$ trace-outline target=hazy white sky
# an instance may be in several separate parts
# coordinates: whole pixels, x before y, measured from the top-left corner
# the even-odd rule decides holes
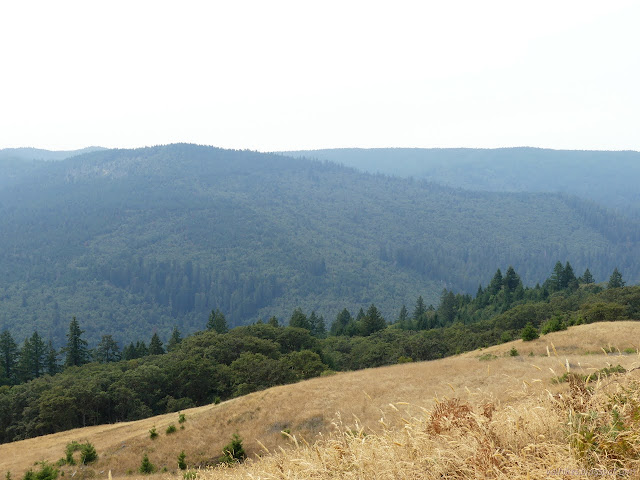
[[[178,142],[192,142],[239,149],[274,150],[338,147],[477,147],[528,146],[577,149],[640,149],[640,1],[492,1],[277,1],[108,1],[4,1],[0,5],[0,148],[28,146],[52,149],[72,149],[86,146],[131,147]]]

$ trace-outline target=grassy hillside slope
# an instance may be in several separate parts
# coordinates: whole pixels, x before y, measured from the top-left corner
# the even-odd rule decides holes
[[[392,450],[404,444],[410,449],[419,441],[439,449],[443,465],[430,467],[436,474],[454,463],[461,437],[420,437],[436,404],[455,397],[482,413],[483,404],[494,404],[503,437],[508,426],[512,440],[531,450],[538,443],[539,472],[531,472],[531,478],[545,478],[540,472],[552,466],[545,450],[553,442],[560,442],[565,434],[554,422],[559,418],[550,403],[540,403],[547,391],[567,396],[568,383],[552,384],[551,379],[564,373],[568,362],[571,371],[588,374],[608,366],[620,365],[629,370],[639,366],[640,322],[620,322],[575,326],[566,331],[552,333],[532,342],[517,341],[436,361],[400,365],[340,374],[270,389],[219,404],[186,410],[185,429],[168,436],[164,433],[169,423],[178,426],[178,413],[133,422],[92,427],[0,445],[1,476],[9,469],[16,478],[38,461],[55,461],[62,457],[65,445],[73,440],[94,443],[100,459],[88,468],[63,467],[69,476],[105,478],[110,469],[115,478],[133,478],[126,473],[136,471],[145,452],[157,467],[176,472],[176,456],[184,449],[189,465],[203,464],[219,456],[222,448],[236,431],[240,434],[250,455],[279,451],[278,447],[294,451],[255,461],[237,470],[224,470],[206,474],[212,478],[251,474],[258,476],[274,475],[278,478],[327,478],[350,475],[354,478],[365,478],[378,468],[380,477],[388,479]],[[399,449],[406,469],[400,476],[424,467],[429,461],[426,452]],[[558,467],[580,465],[567,451],[554,450]],[[380,458],[371,459],[372,451],[362,451],[370,441]],[[297,451],[293,440],[281,434],[287,428],[301,446]],[[345,458],[339,462],[334,458],[338,447],[344,449]],[[317,440],[325,442],[307,451],[303,445]],[[149,429],[155,426],[160,435],[154,440],[149,439]],[[536,438],[534,434],[555,432],[552,438]],[[289,476],[278,470],[278,465],[291,469]],[[508,356],[512,346],[518,350],[519,356]],[[638,370],[627,374],[639,380]]]

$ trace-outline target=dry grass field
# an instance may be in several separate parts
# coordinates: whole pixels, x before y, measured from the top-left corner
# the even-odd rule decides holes
[[[100,459],[89,467],[63,467],[66,478],[106,478],[110,470],[114,478],[150,478],[136,473],[145,452],[160,471],[155,478],[183,478],[177,467],[177,455],[184,449],[188,465],[200,465],[218,456],[236,431],[242,438],[251,460],[238,467],[199,470],[198,476],[204,479],[225,478],[386,478],[595,478],[621,478],[638,478],[637,461],[620,464],[621,451],[640,456],[638,439],[619,432],[606,433],[613,443],[610,449],[600,437],[609,425],[616,425],[617,415],[640,428],[640,394],[634,381],[640,381],[640,356],[640,322],[619,322],[576,326],[566,331],[553,333],[531,342],[516,341],[436,361],[405,364],[334,375],[270,389],[219,404],[186,410],[185,428],[167,436],[165,429],[172,423],[179,427],[177,413],[126,423],[84,428],[0,446],[0,474],[10,471],[17,480],[35,463],[44,460],[53,462],[64,456],[65,445],[73,440],[94,443]],[[566,383],[554,384],[550,380],[568,371],[584,374],[620,364],[630,373],[594,382],[594,393]],[[626,389],[626,401],[611,414],[612,397]],[[159,436],[150,440],[149,430],[155,426]],[[513,346],[518,350],[519,356],[508,355]],[[602,470],[578,470],[588,465]],[[575,453],[584,449],[582,460]],[[593,449],[593,441],[603,450]],[[613,471],[623,466],[631,470]]]

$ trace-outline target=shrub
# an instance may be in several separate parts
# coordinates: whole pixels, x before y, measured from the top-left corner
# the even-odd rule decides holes
[[[177,458],[178,462],[178,468],[181,470],[186,470],[187,466],[185,459],[186,459],[186,455],[184,451],[184,449],[178,456]]]
[[[153,473],[156,469],[155,467],[150,461],[147,454],[146,453],[143,457],[139,471],[140,473],[147,474]]]
[[[167,427],[166,432],[167,436],[168,435],[176,432],[177,430],[176,426],[173,424],[171,424]]]
[[[80,450],[81,447],[79,443],[75,441],[73,441],[67,445],[65,449],[65,460],[66,464],[71,465],[75,465],[75,460],[73,456],[74,452],[78,450]]]
[[[184,413],[179,413],[179,418],[178,422],[181,424],[185,422],[186,422],[186,417]]]
[[[158,434],[156,430],[156,429],[155,425],[153,428],[149,430],[150,436],[150,437],[152,440],[158,437]]]
[[[568,329],[564,321],[563,317],[559,316],[555,316],[549,320],[542,325],[541,331],[543,335],[553,332],[555,332]]]
[[[237,433],[234,434],[230,443],[226,445],[223,449],[223,457],[221,458],[221,462],[226,463],[236,463],[244,461],[247,457],[242,444],[242,440]]]
[[[404,355],[399,357],[398,356],[397,363],[400,364],[405,363],[409,363],[413,362],[413,359],[411,357],[405,356]]]
[[[94,446],[90,443],[86,443],[81,445],[80,451],[80,455],[81,463],[85,465],[96,460],[98,456]]]
[[[521,335],[522,340],[525,341],[531,341],[536,339],[540,337],[538,331],[531,323],[527,323],[527,324],[523,329]]]
[[[519,355],[519,353],[515,347],[511,347],[513,348],[509,351],[509,355],[512,357],[520,356]]]
[[[39,471],[35,472],[31,470],[27,471],[24,476],[22,480],[54,480],[58,478],[59,472],[54,466],[47,462],[41,462]],[[10,475],[7,475],[7,478],[10,478]]]

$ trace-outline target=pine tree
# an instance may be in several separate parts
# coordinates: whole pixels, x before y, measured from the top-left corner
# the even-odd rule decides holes
[[[55,349],[51,340],[49,340],[46,347],[45,360],[45,367],[47,375],[54,375],[60,371],[60,367],[58,361],[58,353]]]
[[[306,316],[300,308],[296,308],[293,313],[290,319],[289,324],[290,327],[301,328],[311,330],[311,326]]]
[[[181,343],[182,339],[181,335],[177,327],[174,327],[170,338],[168,342],[167,349],[168,352],[171,352],[175,350],[178,346]]]
[[[16,383],[16,365],[18,361],[18,347],[13,338],[8,330],[4,330],[0,336],[0,364],[9,383]]]
[[[371,304],[361,324],[363,336],[368,336],[375,332],[384,329],[386,326],[386,322],[377,309],[374,304]]]
[[[268,320],[268,324],[274,327],[280,327],[277,317],[273,316]]]
[[[353,320],[349,311],[345,307],[337,316],[335,321],[331,324],[330,334],[336,336],[345,335],[347,327]]]
[[[503,279],[503,284],[506,292],[510,294],[514,292],[519,285],[521,285],[521,280],[520,278],[512,266],[509,266],[507,270]]]
[[[408,325],[407,326],[408,318],[408,311],[406,307],[407,306],[403,304],[399,313],[397,323],[401,329],[407,329]]]
[[[308,320],[310,327],[310,331],[312,335],[318,338],[326,338],[326,328],[323,316],[318,317],[314,310],[311,314]]]
[[[556,261],[553,272],[549,279],[550,285],[552,291],[561,291],[564,287],[564,281],[565,275],[564,268],[560,261]]]
[[[69,332],[67,335],[67,342],[66,347],[62,350],[66,353],[65,366],[79,366],[88,362],[89,355],[87,347],[87,342],[83,339],[81,337],[84,332],[80,327],[76,317],[73,317],[69,328]]]
[[[608,288],[620,288],[625,286],[625,282],[624,282],[621,274],[616,267],[613,272],[609,280],[608,284]]]
[[[163,344],[160,339],[157,333],[154,333],[152,336],[149,347],[149,355],[160,355],[165,353],[163,346]]]
[[[419,320],[426,312],[426,307],[422,296],[419,296],[416,302],[412,318],[415,322],[419,321]]]
[[[95,352],[95,360],[101,363],[106,363],[119,361],[121,358],[120,350],[117,342],[113,339],[112,335],[103,335],[100,342],[96,347]]]
[[[488,287],[487,286],[487,290],[490,296],[497,295],[500,291],[503,285],[503,277],[500,269],[498,269],[494,275]]]
[[[234,434],[230,443],[226,445],[223,449],[223,455],[222,461],[226,463],[230,463],[241,462],[245,460],[247,456],[243,447],[242,440],[237,433]]]
[[[570,288],[574,291],[578,286],[577,280],[575,276],[574,271],[572,267],[568,261],[567,261],[564,268],[562,280],[562,288]]]
[[[36,330],[31,337],[25,340],[24,344],[19,354],[19,366],[20,376],[24,382],[42,376],[45,372],[45,355],[46,345]]]
[[[445,326],[450,324],[454,321],[457,311],[457,304],[455,294],[451,291],[447,291],[445,288],[442,293],[441,298],[440,304],[438,310],[438,315]]]
[[[224,314],[217,309],[211,311],[207,325],[207,330],[213,330],[220,334],[227,333],[229,329]]]
[[[594,283],[594,279],[591,273],[588,268],[587,268],[584,273],[580,279],[581,283],[587,284],[591,284]]]

